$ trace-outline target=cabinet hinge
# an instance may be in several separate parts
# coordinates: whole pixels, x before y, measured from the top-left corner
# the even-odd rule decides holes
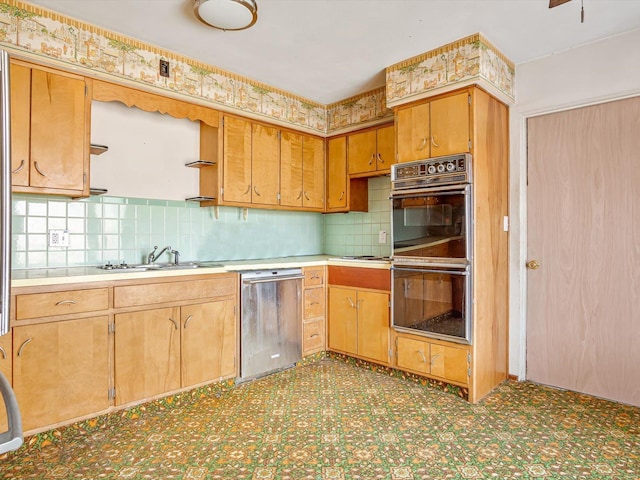
[[[277,200],[280,201],[281,199],[281,194],[279,193],[277,193]]]
[[[470,139],[468,142],[468,148],[471,149],[472,147],[472,142]]]
[[[111,323],[110,323],[108,327],[108,334],[112,334],[115,333],[115,322]]]
[[[85,83],[84,91],[85,97],[88,95],[88,87]]]
[[[468,103],[470,106],[472,102],[471,98],[471,95],[468,95]]]
[[[115,387],[108,389],[108,399],[110,400],[114,400],[116,396],[116,391]]]
[[[391,308],[391,300],[389,300],[388,303],[388,307]]]
[[[224,126],[225,116],[224,118],[223,116],[221,123],[224,128]]]

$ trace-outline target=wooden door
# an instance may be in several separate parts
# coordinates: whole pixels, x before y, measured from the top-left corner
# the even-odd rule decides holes
[[[392,164],[396,163],[395,160],[395,127],[391,124],[390,126],[382,127],[377,130],[377,170],[390,170]]]
[[[303,207],[321,210],[324,208],[325,173],[325,163],[324,140],[316,137],[304,136],[303,141]]]
[[[21,412],[24,430],[30,430],[98,412],[108,408],[109,366],[108,316],[96,317],[23,326],[13,328],[14,341],[13,358],[14,377],[13,386]]]
[[[428,158],[430,157],[430,106],[428,102],[400,109],[396,113],[396,131],[397,163],[406,162]]]
[[[301,207],[303,203],[303,139],[302,135],[286,131],[282,131],[281,135],[280,152],[281,150],[280,163],[280,205],[284,206]]]
[[[358,325],[357,312],[355,307],[357,299],[357,291],[354,289],[331,286],[329,288],[329,340],[328,338],[329,349],[352,354],[358,354]]]
[[[251,200],[253,204],[270,205],[278,205],[278,200],[279,186],[280,150],[279,131],[277,128],[259,124],[252,124],[252,154],[251,173],[252,195]]]
[[[181,365],[182,387],[186,387],[222,379],[234,375],[235,368],[236,335],[235,326],[234,303],[231,299],[181,307],[181,322],[182,326],[181,343]]]
[[[31,97],[31,141],[30,186],[83,191],[85,182],[85,155],[89,155],[85,132],[85,81],[79,77],[70,77],[32,68],[31,78],[32,82]]]
[[[12,384],[12,333],[10,333],[0,337],[0,373],[2,373],[9,383]],[[4,403],[0,396],[0,432],[6,432],[8,427],[6,412],[4,407]]]
[[[358,355],[368,358],[380,363],[389,364],[390,359],[389,352],[389,336],[390,332],[389,317],[389,295],[384,293],[365,291],[358,291],[357,300],[358,324]]]
[[[328,139],[327,148],[327,211],[345,211],[347,208],[347,161],[346,136]]]
[[[180,388],[180,309],[175,307],[120,314],[115,315],[116,332],[115,337],[115,370],[116,404],[120,405],[148,398]]]
[[[429,359],[430,363],[431,374],[452,382],[467,384],[469,376],[469,371],[468,350],[463,347],[458,348],[439,344],[430,344],[430,355]]]
[[[397,337],[397,366],[402,369],[406,369],[420,373],[427,374],[430,372],[430,365],[429,361],[430,357],[429,342],[402,337]]]
[[[29,186],[30,156],[30,119],[31,97],[31,69],[21,65],[10,64],[10,68],[11,86],[10,91],[11,113],[11,153],[12,185]]]
[[[237,117],[225,116],[223,120],[223,185],[224,191],[223,202],[246,203],[251,203],[251,181],[252,177],[251,152],[251,122]]]
[[[348,166],[348,173],[351,175],[372,172],[376,171],[376,130],[370,130],[353,134],[347,136],[348,150],[347,160]]]
[[[431,130],[431,157],[469,152],[470,130],[470,114],[469,93],[465,90],[464,92],[434,100],[431,103],[430,112],[431,116],[430,120]]]
[[[637,159],[640,151],[640,97],[531,118],[528,122],[528,260],[539,262],[539,268],[527,270],[527,379],[538,382],[640,406],[640,290],[637,285],[640,268],[640,224],[637,213],[640,209],[640,170]]]

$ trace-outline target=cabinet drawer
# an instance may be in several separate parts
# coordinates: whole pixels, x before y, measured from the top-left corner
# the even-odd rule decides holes
[[[323,350],[325,341],[324,326],[324,319],[321,319],[303,324],[303,354],[308,354]]]
[[[307,267],[303,269],[304,273],[304,288],[309,287],[323,285],[324,283],[324,267]]]
[[[325,313],[325,301],[324,288],[319,287],[311,289],[304,290],[304,319],[309,319],[317,317],[323,317]]]
[[[114,307],[117,308],[164,303],[182,301],[198,300],[215,297],[234,295],[237,289],[236,276],[223,276],[216,278],[148,284],[123,286],[115,286],[114,291]]]
[[[78,313],[99,311],[108,309],[108,288],[102,288],[98,289],[78,290],[18,295],[16,297],[16,319],[20,320],[61,315],[65,315]]]
[[[338,285],[352,287],[390,291],[391,281],[390,270],[386,269],[350,267],[338,266],[329,266],[328,272],[330,285]]]
[[[400,368],[415,371],[422,373],[429,373],[430,369],[430,365],[428,362],[428,358],[430,357],[429,344],[425,342],[402,337],[397,337],[397,366]]]

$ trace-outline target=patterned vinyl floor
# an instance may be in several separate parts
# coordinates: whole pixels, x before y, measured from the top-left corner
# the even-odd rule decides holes
[[[206,395],[170,408],[140,408],[133,414],[112,414],[96,428],[68,428],[55,441],[21,448],[18,452],[0,458],[0,479],[299,479],[521,479],[538,478],[595,479],[640,479],[640,409],[570,392],[564,392],[528,383],[506,382],[475,406],[449,393],[331,359],[326,359],[241,385],[221,393]]]

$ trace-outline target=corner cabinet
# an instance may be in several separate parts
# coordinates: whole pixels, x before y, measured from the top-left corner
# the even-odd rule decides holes
[[[356,211],[368,211],[368,183],[367,178],[349,178],[347,167],[347,136],[340,136],[338,137],[330,138],[327,143],[327,158],[326,162],[327,174],[326,173],[327,184],[326,188],[327,194],[326,212],[330,213]]]
[[[91,81],[80,76],[13,60],[11,64],[11,76],[12,168],[13,192],[52,194],[80,197],[89,195],[89,167],[91,100],[90,90]]]
[[[429,100],[398,107],[396,111],[396,129],[397,163],[406,162],[445,155],[470,152],[471,146],[471,93],[466,89]]]

